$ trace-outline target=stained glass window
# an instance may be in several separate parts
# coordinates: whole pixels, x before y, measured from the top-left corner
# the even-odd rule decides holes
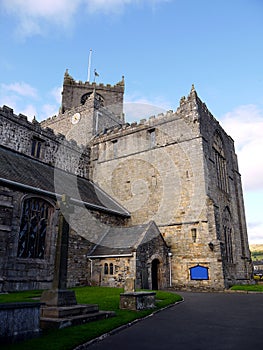
[[[45,252],[45,245],[46,235],[47,229],[49,225],[51,214],[53,212],[53,208],[50,203],[40,198],[29,198],[24,201],[23,205],[21,221],[19,237],[18,246],[17,256],[20,258],[34,258],[43,259]]]

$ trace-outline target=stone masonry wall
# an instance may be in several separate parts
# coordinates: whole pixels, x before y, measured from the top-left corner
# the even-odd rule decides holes
[[[0,186],[0,292],[5,291],[44,289],[50,288],[53,278],[54,263],[57,234],[57,219],[55,215],[55,202],[49,198],[27,193],[10,187]],[[106,213],[101,213],[97,211],[90,211],[85,208],[75,207],[74,213],[71,215],[70,222],[71,230],[69,240],[68,275],[68,286],[85,285],[90,284],[90,266],[86,256],[95,244],[99,242],[109,225],[117,225],[124,226],[126,220]],[[32,196],[44,199],[50,202],[54,207],[54,215],[52,217],[46,233],[45,246],[45,255],[44,259],[39,259],[21,258],[17,257],[18,244],[20,228],[22,205],[24,199]]]
[[[106,84],[108,85],[85,82],[85,83],[80,81],[78,82],[73,79],[66,70],[64,78],[62,97],[62,113],[73,108],[81,105],[81,99],[83,95],[91,93],[95,91],[103,98],[103,105],[106,107],[118,117],[120,121],[123,121],[123,105],[124,83],[124,76],[121,81],[114,85]]]
[[[189,96],[181,99],[179,107],[176,112],[170,111],[163,115],[136,123],[111,130],[95,139],[91,151],[91,164],[90,173],[93,180],[131,212],[131,224],[137,224],[155,220],[173,254],[172,263],[172,280],[174,286],[189,288],[194,287],[206,289],[223,289],[225,284],[223,275],[222,254],[217,235],[213,201],[212,204],[208,195],[208,180],[209,174],[204,162],[204,144],[200,126],[200,118],[196,93],[193,88]],[[209,268],[209,280],[196,281],[190,279],[190,268],[199,264]]]
[[[212,115],[204,104],[198,98],[198,106],[200,115],[201,129],[204,141],[204,145],[205,165],[209,174],[208,179],[208,195],[216,208],[216,220],[217,236],[219,240],[223,257],[223,264],[226,283],[230,285],[234,283],[238,284],[242,283],[246,283],[251,280],[252,272],[251,260],[248,242],[242,190],[241,177],[238,167],[237,157],[235,153],[234,142],[231,137],[227,135],[218,122]],[[219,134],[222,141],[226,167],[226,172],[227,190],[223,190],[218,186],[215,159],[213,148],[213,143],[215,138],[215,134]],[[233,262],[227,262],[226,255],[226,244],[224,234],[224,211],[227,207],[230,210],[232,231],[231,234],[233,254]]]
[[[0,144],[5,147],[34,158],[37,158],[32,155],[32,144],[33,140],[37,140],[41,145],[38,159],[43,162],[75,174],[86,177],[88,176],[88,166],[89,154],[87,149],[78,147],[75,141],[67,141],[63,135],[55,135],[53,130],[49,128],[43,129],[38,121],[29,122],[26,116],[19,114],[18,116],[14,114],[12,109],[4,105],[0,110]]]
[[[52,280],[54,260],[54,253],[56,238],[54,225],[49,226],[46,233],[45,254],[45,259],[23,259],[17,257],[18,242],[22,204],[23,199],[29,195],[26,192],[18,191],[9,187],[0,186],[0,209],[1,211],[8,208],[11,220],[0,225],[0,281],[0,291],[26,290],[48,288]]]
[[[105,107],[99,106],[96,94],[92,93],[90,97],[86,101],[84,105],[77,106],[58,115],[41,122],[41,126],[44,127],[52,128],[56,134],[60,133],[64,135],[67,140],[75,140],[78,145],[88,146],[92,138],[99,133],[104,132],[105,129],[122,125],[122,121],[112,112]]]

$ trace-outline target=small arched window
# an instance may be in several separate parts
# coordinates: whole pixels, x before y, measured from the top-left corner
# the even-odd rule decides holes
[[[114,268],[113,263],[110,263],[110,275],[113,275],[114,271]]]
[[[225,156],[222,139],[219,133],[217,131],[214,136],[213,148],[215,165],[216,166],[217,180],[218,187],[222,190],[226,192],[228,192],[228,182],[227,178],[226,161]]]
[[[54,210],[53,206],[48,202],[43,199],[37,197],[33,197],[25,200],[23,204],[21,220],[19,236],[18,244],[17,257],[22,258],[33,258],[44,259],[45,251],[45,246],[46,236],[47,230],[50,225],[51,220],[51,216]]]
[[[104,266],[104,273],[106,276],[109,272],[108,263],[105,263]]]

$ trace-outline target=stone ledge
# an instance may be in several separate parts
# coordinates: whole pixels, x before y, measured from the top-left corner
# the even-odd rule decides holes
[[[90,322],[92,321],[104,319],[115,316],[115,312],[109,311],[105,311],[101,310],[101,311],[84,314],[68,317],[63,318],[43,317],[40,318],[40,325],[41,329],[58,329],[65,328],[71,326],[78,325]]]

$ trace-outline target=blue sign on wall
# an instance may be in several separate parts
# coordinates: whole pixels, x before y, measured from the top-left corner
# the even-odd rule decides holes
[[[191,280],[207,280],[209,279],[208,272],[208,268],[203,266],[197,265],[195,266],[190,268],[190,274]]]

